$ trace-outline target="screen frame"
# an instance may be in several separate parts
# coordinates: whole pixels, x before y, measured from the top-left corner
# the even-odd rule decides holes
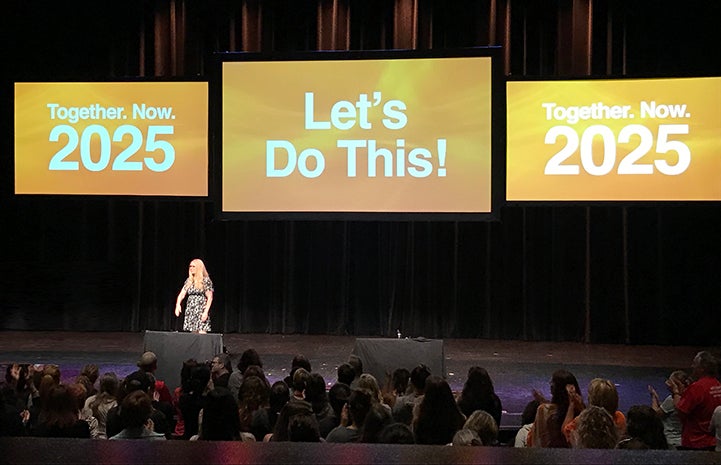
[[[721,79],[721,75],[713,74],[686,74],[682,73],[668,74],[655,74],[639,73],[641,74],[581,75],[537,75],[529,76],[509,75],[504,78],[504,119],[503,124],[506,131],[504,162],[507,162],[507,154],[508,138],[507,134],[508,116],[508,84],[512,82],[560,82],[603,81],[674,80],[691,79],[716,78]],[[507,186],[505,182],[508,178],[507,163],[505,164],[503,176],[504,180],[503,201],[504,205],[511,207],[652,207],[668,206],[669,207],[721,205],[721,199],[717,200],[597,200],[509,200],[507,196]]]
[[[215,52],[210,83],[210,120],[212,197],[215,208],[215,217],[221,220],[330,220],[353,221],[481,221],[498,220],[505,195],[505,82],[503,77],[501,47],[473,47],[469,48],[419,51],[415,50],[327,51],[279,52]],[[222,203],[223,197],[223,142],[222,138],[223,124],[223,64],[227,62],[317,61],[326,60],[372,60],[461,58],[464,57],[485,57],[491,59],[491,203],[490,212],[396,212],[374,211],[370,212],[344,211],[224,211]]]
[[[151,200],[156,201],[177,201],[182,200],[209,201],[213,192],[211,170],[211,148],[210,139],[211,127],[210,122],[211,104],[210,95],[211,83],[206,76],[147,77],[142,76],[134,77],[126,76],[124,77],[85,78],[79,79],[65,79],[61,78],[49,79],[44,78],[16,80],[12,81],[12,96],[11,101],[13,118],[12,125],[12,151],[11,164],[12,186],[11,195],[20,198],[33,198],[42,200],[57,199],[119,199],[133,201]],[[15,178],[16,145],[15,140],[15,92],[16,84],[61,84],[65,83],[72,84],[82,84],[86,83],[95,84],[158,83],[199,83],[206,83],[206,101],[208,109],[208,115],[206,115],[206,148],[207,154],[206,195],[163,195],[141,194],[129,194],[57,193],[16,193]]]

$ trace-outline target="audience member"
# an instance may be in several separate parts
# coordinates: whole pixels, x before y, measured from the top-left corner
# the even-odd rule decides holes
[[[410,425],[413,418],[413,411],[417,402],[421,401],[425,390],[426,379],[430,376],[430,370],[424,365],[419,365],[412,370],[410,376],[410,391],[404,396],[398,397],[394,404],[392,413],[395,421]]]
[[[318,373],[311,373],[307,382],[305,392],[305,400],[311,403],[313,411],[319,426],[319,431],[321,422],[326,421],[327,418],[335,416],[332,408],[329,402],[324,378]]]
[[[425,393],[422,401],[415,407],[412,426],[417,444],[447,444],[451,442],[455,432],[462,428],[465,421],[464,417],[457,405],[449,385],[444,379],[438,376],[429,376],[425,381]]]
[[[393,422],[390,411],[381,404],[377,402],[372,402],[372,405],[364,420],[359,442],[366,443],[375,443],[379,442],[379,436],[381,431],[387,426]]]
[[[574,448],[609,449],[614,449],[619,439],[618,430],[612,416],[605,408],[595,405],[591,405],[583,410],[578,417],[578,428],[574,430],[571,442]]]
[[[482,440],[479,436],[474,430],[464,428],[457,431],[454,435],[452,441],[450,445],[457,446],[483,446],[484,444]]]
[[[351,392],[350,388],[347,384],[341,383],[336,383],[328,390],[328,400],[332,410],[332,415],[324,418],[319,422],[319,426],[321,437],[326,438],[329,432],[340,424],[340,420],[343,407],[347,402]]]
[[[241,440],[238,404],[229,389],[222,387],[217,387],[207,393],[205,403],[200,415],[202,420],[200,421],[198,438],[199,440],[220,441],[232,441]]]
[[[272,435],[265,437],[264,441],[281,442],[290,440],[288,434],[290,420],[294,415],[302,414],[313,415],[312,407],[310,403],[304,400],[290,399],[281,410],[278,416]]]
[[[596,378],[589,383],[588,392],[588,400],[589,404],[604,408],[612,417],[616,426],[619,439],[624,436],[626,432],[626,419],[622,412],[618,411],[619,398],[617,390],[612,381],[606,379]],[[563,425],[563,432],[566,440],[570,442],[572,433],[577,427],[577,416],[585,408],[580,395],[573,386],[567,386],[570,404]]]
[[[315,415],[307,413],[299,413],[290,417],[288,424],[288,440],[292,442],[321,442],[317,419],[316,419]]]
[[[88,397],[92,397],[98,393],[98,391],[95,387],[95,384],[99,377],[99,368],[94,364],[86,364],[81,370],[79,376],[85,376],[90,383],[90,387],[87,392]]]
[[[696,380],[687,386],[677,380],[669,379],[672,391],[674,404],[682,423],[682,434],[681,449],[715,450],[716,444],[716,438],[709,428],[714,410],[721,404],[721,382],[717,379],[718,373],[717,361],[711,353],[706,351],[700,351],[694,358],[692,364],[692,377]]]
[[[244,374],[247,368],[252,365],[258,366],[262,369],[263,365],[259,355],[255,349],[249,348],[242,353],[241,355],[235,371],[231,372],[228,382],[228,387],[235,398],[237,399],[239,390],[243,380]]]
[[[348,364],[353,368],[354,374],[354,378],[349,385],[352,389],[358,388],[357,384],[360,378],[363,373],[363,363],[361,359],[357,356],[353,354],[351,354],[348,359]]]
[[[117,394],[119,386],[119,381],[115,373],[111,372],[105,374],[100,378],[99,393],[87,398],[85,404],[85,408],[90,410],[98,422],[98,438],[103,439],[107,439],[106,429],[107,417],[109,410],[117,406]]]
[[[483,410],[476,410],[468,417],[462,429],[469,429],[475,432],[481,440],[483,446],[494,446],[498,444],[498,439],[499,429],[493,417],[487,412]]]
[[[662,421],[652,407],[645,405],[635,405],[628,410],[626,436],[618,445],[617,448],[654,449],[664,450],[669,448],[666,438]]]
[[[549,403],[538,391],[533,390],[534,398],[540,402],[534,423],[527,437],[527,446],[534,447],[569,448],[569,444],[562,432],[562,426],[566,416],[570,401],[567,386],[572,386],[575,392],[579,392],[578,382],[573,374],[561,368],[553,373],[550,385],[551,391],[551,399]]]
[[[339,426],[333,429],[328,435],[326,439],[327,442],[337,442],[341,443],[356,442],[360,439],[362,426],[369,411],[372,405],[373,397],[369,391],[360,389],[353,389],[349,397],[348,402],[343,408]]]
[[[340,365],[337,370],[337,382],[345,384],[349,386],[355,378],[355,372],[353,368],[350,364],[346,362]]]
[[[38,421],[32,430],[32,435],[36,436],[45,437],[84,438],[90,438],[90,427],[88,423],[80,419],[79,414],[78,402],[69,389],[64,385],[58,384],[50,387],[42,409],[39,415]]]
[[[461,411],[464,415],[469,416],[476,410],[483,410],[489,413],[500,427],[502,412],[502,406],[501,401],[495,392],[492,380],[486,369],[476,366],[472,366],[468,371],[468,375],[461,393],[458,399],[458,405]]]
[[[538,407],[540,404],[538,400],[535,399],[528,402],[524,408],[521,417],[522,426],[517,432],[514,443],[514,447],[527,447],[527,437],[535,420]]]
[[[158,363],[157,357],[155,353],[150,351],[146,351],[141,356],[136,365],[137,365],[140,370],[153,376],[154,383],[153,390],[157,395],[157,400],[171,406],[173,400],[170,391],[165,382],[156,378],[155,373],[157,369]]]
[[[298,368],[303,368],[309,373],[312,371],[310,362],[305,356],[301,354],[297,354],[291,361],[291,369],[289,374],[284,380],[289,387],[292,388],[293,382],[293,376]]]
[[[252,430],[252,424],[255,413],[260,410],[268,407],[270,394],[270,390],[262,380],[256,376],[245,377],[241,385],[238,400],[238,412],[240,420],[239,425],[240,431],[250,433]]]
[[[226,353],[222,353],[215,356],[211,362],[211,378],[212,378],[214,387],[228,387],[229,379],[232,371],[232,367],[230,358]]]
[[[671,390],[673,385],[677,384],[686,388],[691,381],[688,375],[685,371],[679,370],[671,373],[666,383],[669,393],[661,403],[658,393],[652,386],[647,386],[652,399],[651,406],[661,419],[664,427],[664,433],[667,441],[670,448],[678,448],[681,444],[682,424],[675,407]]]
[[[137,389],[126,395],[122,402],[120,415],[124,428],[117,434],[110,437],[111,440],[126,439],[137,439],[160,440],[166,439],[164,434],[154,431],[154,424],[151,416],[153,409],[151,399],[149,395],[141,389]]]
[[[251,431],[254,435],[257,441],[263,441],[266,436],[272,434],[278,417],[281,411],[290,399],[290,392],[288,387],[284,381],[276,381],[271,387],[269,395],[269,405],[254,412],[251,427]]]
[[[379,443],[388,444],[415,444],[415,439],[412,431],[408,425],[399,422],[395,422],[388,425],[380,432],[378,440]]]
[[[190,377],[188,381],[187,390],[183,386],[183,391],[179,398],[178,405],[183,417],[184,425],[183,438],[188,439],[197,434],[199,426],[199,414],[206,403],[209,384],[211,376],[209,368],[202,364],[200,364],[191,369]]]

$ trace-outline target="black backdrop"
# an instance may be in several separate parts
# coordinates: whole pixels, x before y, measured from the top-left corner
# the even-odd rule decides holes
[[[721,29],[716,25],[721,9],[717,2],[621,1],[458,1],[444,7],[444,2],[392,0],[356,1],[224,1],[80,2],[39,5],[14,0],[1,6],[0,39],[2,50],[2,144],[0,152],[0,267],[3,275],[0,298],[0,329],[137,331],[176,329],[172,308],[190,259],[200,256],[206,262],[217,289],[212,316],[216,331],[393,335],[397,329],[410,336],[504,338],[622,343],[714,344],[721,325],[721,211],[717,203],[608,205],[505,205],[495,222],[216,221],[212,200],[185,200],[24,196],[13,196],[12,83],[17,80],[75,80],[132,76],[205,76],[208,53],[217,50],[313,50],[329,42],[336,48],[450,47],[495,44],[506,46],[506,75],[580,75],[572,45],[581,43],[576,16],[591,13],[592,42],[583,51],[592,64],[585,74],[678,75],[721,75]],[[329,37],[325,21],[340,23],[347,17],[344,35]],[[409,40],[408,23],[416,24]]]

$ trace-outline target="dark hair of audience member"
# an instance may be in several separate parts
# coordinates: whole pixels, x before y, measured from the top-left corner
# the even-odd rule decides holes
[[[288,440],[294,442],[320,442],[320,435],[318,422],[315,415],[307,413],[298,413],[289,418],[288,425]]]
[[[420,364],[422,365],[417,366],[411,371],[410,378],[410,382],[417,392],[424,392],[425,388],[426,379],[431,375],[429,368],[427,366]]]
[[[638,440],[644,444],[650,449],[659,449],[663,450],[668,449],[668,443],[664,431],[663,422],[653,409],[653,408],[647,405],[634,405],[628,410],[627,417],[626,433],[629,438]]]
[[[353,368],[350,364],[346,363],[342,363],[337,370],[337,381],[344,384],[349,385],[352,383],[355,378],[355,372]]]
[[[537,411],[540,404],[538,400],[535,399],[528,402],[524,408],[522,413],[521,418],[522,425],[532,424],[535,420]]]
[[[271,387],[269,395],[269,406],[272,414],[277,415],[288,402],[290,399],[290,394],[289,387],[282,381],[276,381]]]
[[[476,410],[483,410],[491,414],[497,424],[500,424],[502,412],[502,406],[500,400],[495,392],[492,380],[486,369],[478,366],[473,366],[468,370],[468,374],[458,402],[459,408],[464,415],[469,416]]]
[[[465,420],[457,405],[450,387],[444,379],[438,376],[430,376],[426,379],[425,388],[425,395],[418,408],[418,414],[413,421],[416,442],[420,444],[447,444],[451,442],[456,431],[462,428]]]
[[[570,401],[566,387],[568,385],[573,385],[577,393],[581,393],[578,382],[573,374],[566,370],[562,369],[556,371],[552,374],[551,387],[551,403],[555,404],[557,409],[555,416],[555,421],[559,430],[562,425],[569,407]]]
[[[472,430],[477,433],[484,446],[492,446],[497,445],[498,441],[499,428],[494,418],[487,412],[483,410],[476,410],[468,417],[464,424],[463,428]]]
[[[288,402],[282,409],[276,421],[271,440],[275,442],[278,441],[289,441],[288,433],[290,418],[299,414],[304,414],[313,415],[312,407],[310,403],[303,400],[294,400]]]
[[[270,384],[265,375],[261,367],[257,365],[251,365],[246,368],[243,374],[243,378],[256,377],[260,379],[264,382],[267,387],[270,387]]]
[[[695,356],[693,360],[693,364],[696,365],[698,370],[704,375],[713,377],[717,377],[719,372],[718,361],[712,353],[708,351],[699,351]]]
[[[270,397],[270,390],[264,381],[256,376],[251,376],[244,379],[240,386],[238,396],[238,409],[240,421],[240,431],[249,432],[251,428],[254,413],[260,409],[268,406]]]
[[[127,395],[123,400],[120,412],[120,417],[123,424],[126,428],[131,428],[143,426],[151,416],[152,412],[152,402],[150,396],[141,390],[135,390]]]
[[[310,372],[302,367],[298,367],[295,371],[292,377],[292,387],[294,391],[300,392],[304,392],[310,379]]]
[[[93,411],[93,415],[97,417],[99,406],[105,403],[116,399],[119,387],[119,381],[116,374],[113,372],[104,373],[100,378],[99,391],[94,400],[90,403],[89,408]]]
[[[310,373],[306,384],[305,393],[305,400],[312,404],[314,413],[318,415],[320,413],[329,405],[324,378],[318,373]]]
[[[353,389],[348,400],[348,411],[351,422],[360,429],[364,423],[374,401],[372,393],[364,389]]]
[[[249,366],[254,365],[258,366],[262,368],[263,365],[259,355],[255,349],[249,348],[242,353],[237,366],[238,370],[243,374]]]
[[[407,369],[403,368],[397,368],[392,374],[391,383],[393,390],[397,396],[401,396],[405,395],[408,389],[409,381],[410,377],[410,373]]]
[[[78,404],[77,399],[67,385],[55,385],[49,388],[47,399],[43,406],[43,410],[40,413],[40,422],[44,423],[46,427],[57,428],[67,428],[78,422]]]
[[[337,383],[330,387],[328,392],[328,396],[329,402],[337,418],[340,418],[343,407],[347,401],[350,395],[351,391],[349,385],[342,383]]]
[[[306,371],[310,372],[312,371],[310,362],[305,356],[301,354],[297,354],[292,360],[291,365],[291,371],[290,375],[292,376],[296,369],[300,368],[304,368]]]
[[[364,420],[359,441],[363,443],[375,443],[379,442],[379,436],[381,431],[387,426],[393,422],[392,417],[387,408],[374,401]]]
[[[80,375],[84,375],[88,378],[92,385],[98,380],[99,376],[99,371],[98,367],[94,364],[87,364],[81,369]]]
[[[378,439],[378,443],[391,444],[415,444],[414,434],[408,425],[396,422],[388,425],[380,432]]]
[[[604,449],[613,449],[619,441],[618,432],[612,417],[610,413],[602,407],[591,405],[583,410],[578,417],[578,424],[576,432],[578,440],[576,444],[577,448]]]
[[[11,363],[7,365],[5,377],[6,386],[10,386],[16,395],[20,395],[25,390],[26,386],[26,379],[28,371],[28,366],[15,363]],[[13,378],[12,373],[13,369],[18,371],[18,376],[17,380]]]
[[[484,444],[482,440],[479,436],[473,429],[464,428],[457,431],[454,435],[452,439],[452,446],[483,446]]]
[[[200,439],[205,440],[231,441],[240,439],[240,423],[238,409],[238,405],[231,392],[227,388],[219,387],[210,391],[207,396],[203,411],[203,415]]]
[[[354,355],[350,355],[347,363],[350,364],[354,371],[355,379],[359,378],[362,373],[363,375],[363,363],[359,356]]]
[[[191,385],[190,387],[191,374],[194,368],[198,367],[198,363],[196,359],[189,359],[184,361],[181,369],[180,376],[180,384],[182,392],[188,392],[192,390]]]

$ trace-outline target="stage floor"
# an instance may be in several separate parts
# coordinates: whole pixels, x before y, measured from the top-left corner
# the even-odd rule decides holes
[[[661,395],[666,393],[664,382],[669,373],[676,369],[688,369],[696,352],[708,348],[684,346],[636,346],[489,340],[477,339],[445,339],[444,346],[446,376],[454,391],[461,391],[469,367],[477,365],[486,368],[493,379],[496,391],[502,401],[504,412],[501,427],[517,427],[520,423],[520,414],[531,397],[532,390],[537,389],[550,397],[548,385],[552,371],[563,367],[575,374],[584,393],[590,380],[597,377],[612,379],[619,391],[620,409],[625,413],[631,405],[650,403],[647,385],[653,385]],[[59,365],[64,380],[72,380],[85,363],[95,363],[102,373],[113,371],[120,376],[125,376],[136,369],[135,363],[142,352],[144,333],[68,332],[36,332],[2,331],[0,335],[0,367],[13,362],[42,364],[51,363]],[[313,371],[320,373],[329,384],[335,382],[337,366],[346,361],[354,346],[355,336],[257,334],[232,334],[223,335],[224,346],[235,359],[246,349],[253,348],[260,354],[266,375],[271,383],[286,376],[292,359],[297,354],[304,354],[311,362]]]

